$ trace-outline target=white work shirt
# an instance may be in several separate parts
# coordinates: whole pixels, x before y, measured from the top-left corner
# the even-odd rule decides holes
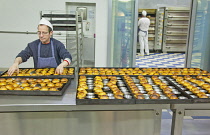
[[[140,30],[144,31],[148,31],[150,24],[150,19],[147,18],[147,17],[144,17],[140,18],[138,22],[138,27],[139,25]]]

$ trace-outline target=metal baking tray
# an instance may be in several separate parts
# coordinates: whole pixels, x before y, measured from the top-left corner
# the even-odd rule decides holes
[[[194,97],[191,97],[196,95],[192,93],[193,94],[188,94],[192,100],[192,103],[209,103],[210,101],[210,95],[209,98],[201,98],[197,97],[193,98]],[[183,90],[179,87],[177,85],[178,90],[179,88],[181,92],[182,91],[182,93],[186,93],[186,95],[188,90],[189,92],[189,89],[188,88],[184,88],[187,90]],[[197,78],[194,76],[190,76],[195,79]],[[191,83],[195,85],[195,83],[191,82]],[[210,93],[206,92],[206,94],[210,94]],[[200,80],[202,79],[198,79],[196,80]],[[173,83],[172,81],[171,83]],[[199,87],[198,85],[197,87]],[[204,88],[203,90],[205,90]]]
[[[71,79],[69,77],[68,80],[66,83],[65,82],[61,88],[58,88],[59,91],[49,91],[33,90],[0,90],[0,95],[15,95],[30,96],[60,96],[64,94],[64,93],[71,83]],[[0,79],[3,78],[8,79],[10,78],[0,77]],[[39,78],[40,79],[50,79],[48,78]],[[19,79],[25,78],[26,77],[23,77]],[[14,79],[18,79],[16,78],[11,78]],[[34,79],[38,79],[38,78],[34,78]],[[59,78],[57,79],[61,79],[63,78]]]
[[[188,94],[184,93],[178,89],[176,87],[176,91],[177,90],[181,93],[177,94],[174,94],[178,97],[182,96],[183,98],[183,96],[187,98],[188,99],[148,99],[150,98],[146,99],[135,99],[135,103],[138,104],[173,104],[177,103],[182,104],[187,104],[192,103],[192,99]],[[162,77],[164,79],[168,82],[169,86],[171,86],[175,87],[173,83],[172,83],[166,79],[166,76],[159,76],[157,77]],[[147,79],[150,78],[152,77],[150,76],[143,76],[147,78]],[[137,76],[131,76],[129,77],[136,78],[137,78]],[[137,85],[138,83],[134,81]],[[160,91],[161,93],[161,88]]]
[[[53,74],[49,75],[38,75],[31,73],[19,75],[15,75],[9,76],[7,74],[8,70],[7,70],[3,72],[2,72],[0,76],[2,77],[6,77],[10,78],[11,77],[15,78],[20,77],[34,78],[38,78],[42,76],[42,77],[49,78],[74,78],[75,76],[75,67],[66,67],[63,69],[73,69],[73,74],[67,75],[51,75]],[[55,68],[19,68],[19,70],[25,70],[26,72],[32,69],[38,70],[47,69],[47,70],[50,69],[54,69],[55,71]]]
[[[95,104],[99,105],[104,104],[135,104],[135,100],[132,94],[131,95],[130,93],[131,97],[130,99],[126,99],[124,96],[124,99],[87,99],[89,98],[82,99],[78,99],[76,96],[76,104],[79,105],[88,105],[92,104],[91,105]],[[123,78],[121,77],[123,76],[115,76],[124,83],[124,86],[121,87],[128,87],[125,84],[125,82]],[[86,76],[86,78],[94,78],[97,76],[93,76],[90,75]],[[89,89],[86,91],[90,91],[88,90],[92,91],[92,88],[91,90]],[[94,94],[95,97],[98,97],[96,96],[98,95]],[[118,86],[119,89],[121,86],[116,85]],[[111,89],[108,93],[111,93]],[[104,88],[103,91],[105,92]],[[79,86],[79,81],[78,84]],[[110,95],[109,98],[111,97]],[[87,95],[86,96],[87,98]]]

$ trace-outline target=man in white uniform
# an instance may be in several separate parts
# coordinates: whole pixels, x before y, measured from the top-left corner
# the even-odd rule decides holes
[[[139,30],[139,35],[140,51],[140,55],[143,56],[144,56],[144,48],[145,50],[146,55],[149,55],[148,39],[148,31],[150,24],[150,19],[149,19],[146,17],[147,13],[144,9],[142,12],[142,18],[139,19],[138,24],[140,31]]]

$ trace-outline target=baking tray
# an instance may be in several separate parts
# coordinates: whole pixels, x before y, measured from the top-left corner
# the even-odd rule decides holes
[[[60,91],[48,91],[32,90],[0,90],[0,95],[16,95],[31,96],[60,96],[64,94],[64,93],[71,83],[71,78],[68,78],[68,82],[63,84],[64,85],[60,88],[57,89]],[[50,79],[48,78],[38,78],[40,79]],[[4,78],[5,77],[0,77],[0,78]],[[4,79],[8,79],[10,78],[6,78]],[[33,78],[36,79],[37,79],[37,78]],[[57,78],[60,79],[62,78]],[[22,79],[21,77],[20,79]]]
[[[135,75],[148,75],[150,73],[152,72],[149,72],[147,73],[143,70],[147,70],[154,71],[156,69],[161,70],[165,70],[169,69],[167,70],[175,69],[179,69],[183,71],[185,69],[186,71],[186,69],[190,70],[188,69],[200,70],[200,72],[204,70],[197,68],[144,68],[128,67],[124,67],[126,68],[120,67],[80,67],[78,71],[79,76],[80,76],[80,72],[81,68],[89,68],[93,70],[93,69],[97,69],[99,71],[100,68],[107,69],[112,69],[118,71],[121,69],[125,69],[129,70],[127,69],[135,70],[133,69],[138,69],[145,72],[145,74],[141,74],[139,73]],[[157,75],[172,76],[172,74],[170,75],[168,75],[161,73],[163,74],[159,74]],[[113,74],[102,74],[105,75],[115,75]],[[81,75],[88,75],[87,72],[84,74]],[[126,73],[126,75],[132,75],[134,74],[130,74]],[[176,74],[178,75],[182,75],[182,76],[186,74]],[[207,75],[210,73],[207,71],[206,75]],[[201,74],[197,74],[195,75],[194,76],[200,75]],[[189,74],[187,75],[191,75],[193,76],[193,74]],[[90,75],[94,75],[94,74],[88,74]],[[99,75],[100,74],[96,74],[95,75]],[[149,75],[151,76],[152,76],[154,75]],[[122,75],[124,75],[123,73]]]
[[[190,96],[186,93],[184,93],[178,89],[177,90],[182,93],[181,94],[180,96],[183,96],[189,98],[187,99],[135,99],[135,103],[138,104],[176,104],[174,103],[183,104],[187,104],[192,103],[192,100]],[[175,87],[173,83],[172,83],[166,79],[166,76],[161,76],[170,84],[168,85],[173,86]],[[152,76],[143,76],[149,78]],[[138,77],[136,76],[129,76],[132,77]]]
[[[3,77],[9,78],[11,77],[15,78],[20,77],[35,78],[43,77],[48,78],[73,78],[75,77],[75,67],[66,67],[63,69],[73,69],[73,71],[74,69],[73,74],[69,75],[35,75],[31,74],[29,75],[26,74],[24,75],[25,74],[21,75],[16,76],[18,75],[7,76],[7,71],[9,70],[7,70],[3,72],[2,72],[0,76]],[[43,69],[54,69],[55,71],[55,68],[19,68],[19,70],[26,70],[26,72],[31,69],[36,69],[34,70]]]
[[[77,99],[77,96],[76,99],[76,104],[79,105],[91,105],[96,104],[94,105],[114,104],[135,104],[135,100],[132,94],[131,93],[132,99],[85,99],[87,98],[83,99]],[[89,77],[94,78],[97,76],[95,75],[96,76],[87,75],[86,74],[87,79]],[[120,77],[121,79],[124,83],[125,85],[125,82],[123,78],[121,77],[123,76],[117,76],[115,77]],[[126,87],[126,86],[127,85],[123,86]],[[119,86],[118,87],[119,89]]]
[[[192,96],[188,94],[190,97],[192,99],[192,103],[210,103],[210,97],[208,98],[195,98],[191,97]],[[187,94],[186,91],[186,90],[190,91],[189,90],[187,87],[185,91],[180,89],[179,87],[180,91],[182,91],[182,92]],[[195,79],[196,79],[195,76],[190,76],[193,77]],[[196,80],[200,80],[202,79],[198,79]],[[210,93],[206,93],[209,94],[210,94]],[[194,95],[196,94],[191,94]],[[171,83],[173,83],[172,81]],[[193,84],[195,84],[194,82]],[[192,82],[191,81],[191,83],[192,83]],[[180,85],[181,85],[181,84],[180,83]],[[178,86],[177,85],[177,87],[178,87]],[[199,86],[198,85],[198,87],[199,87]],[[205,90],[205,89],[204,88],[204,90]]]

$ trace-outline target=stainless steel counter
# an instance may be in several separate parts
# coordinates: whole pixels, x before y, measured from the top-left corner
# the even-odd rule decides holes
[[[4,95],[0,95],[0,112],[11,112],[16,111],[14,112],[21,111],[71,111],[71,107],[69,106],[75,106],[76,104],[75,98],[76,94],[76,85],[75,80],[76,79],[72,80],[71,84],[67,89],[63,96],[28,96]]]
[[[162,109],[169,109],[171,105],[167,104],[140,104],[106,105],[76,105],[76,87],[75,78],[71,84],[64,94],[63,96],[25,96],[3,95],[0,96],[0,116],[1,134],[14,135],[21,135],[25,134],[36,135],[56,135],[60,134],[63,135],[67,135],[71,134],[78,135],[84,134],[89,135],[108,135],[126,135],[131,133],[134,134],[160,135],[161,127],[161,119]]]

